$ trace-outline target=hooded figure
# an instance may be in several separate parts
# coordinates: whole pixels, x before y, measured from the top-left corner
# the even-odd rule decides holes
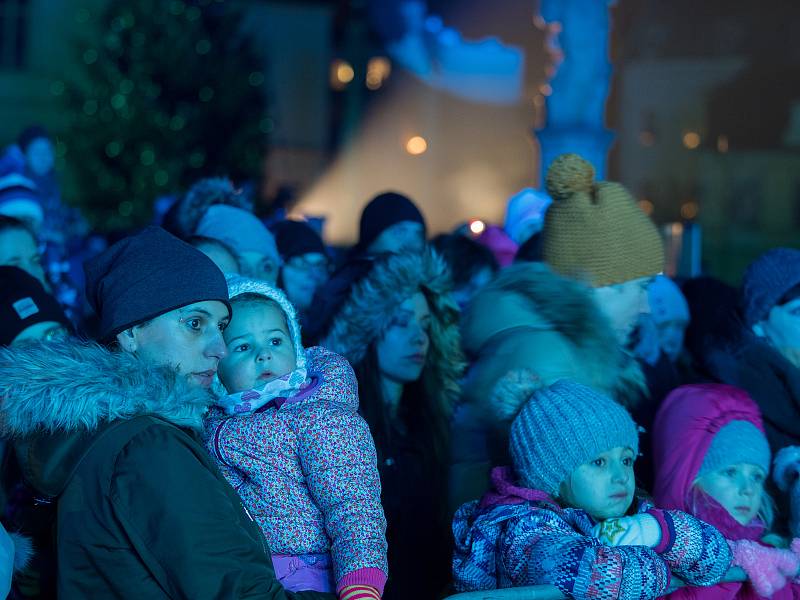
[[[451,549],[448,539],[449,517],[445,510],[445,479],[448,448],[448,423],[460,391],[459,382],[464,366],[460,345],[457,306],[451,296],[452,284],[447,267],[435,252],[386,255],[352,264],[333,280],[318,295],[329,302],[323,306],[332,315],[322,333],[320,345],[348,358],[357,376],[361,410],[375,439],[382,485],[382,501],[387,521],[389,577],[384,598],[434,597],[447,582]],[[393,387],[401,393],[392,398],[386,388]]]
[[[740,463],[754,464],[769,474],[770,454],[758,408],[746,392],[731,386],[717,384],[683,385],[671,393],[663,402],[656,416],[653,434],[655,473],[654,501],[658,507],[688,512],[718,529],[732,545],[735,565],[748,569],[750,564],[740,564],[736,544],[742,541],[760,546],[768,525],[759,515],[742,525],[717,501],[698,487],[698,478],[711,471]],[[743,582],[727,582],[708,588],[682,588],[670,596],[680,600],[703,600],[754,599],[759,597],[754,588]],[[768,572],[775,562],[787,559],[779,550],[764,547],[760,562],[755,565],[756,574],[749,574],[752,578]],[[779,600],[788,600],[800,594],[793,585],[783,586],[777,584],[774,595],[761,593]],[[794,573],[800,563],[794,562]],[[764,495],[762,502],[770,500]]]
[[[476,295],[462,320],[463,347],[473,361],[465,379],[463,398],[454,418],[452,434],[453,445],[450,478],[450,505],[453,510],[465,502],[481,495],[488,484],[489,470],[492,465],[508,464],[508,424],[497,421],[490,399],[497,382],[509,372],[518,369],[527,369],[536,374],[545,387],[564,377],[582,383],[610,396],[630,409],[644,391],[644,379],[636,361],[621,349],[609,324],[593,300],[588,288],[582,284],[555,274],[546,265],[534,263],[517,263],[501,271],[493,281]]]

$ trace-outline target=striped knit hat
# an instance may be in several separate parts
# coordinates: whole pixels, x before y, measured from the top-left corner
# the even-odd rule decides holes
[[[663,271],[664,261],[663,242],[653,222],[644,214],[628,191],[619,183],[594,181],[595,174],[592,165],[576,154],[564,154],[554,160],[546,175],[546,189],[554,200],[547,212],[543,234],[544,242],[543,259],[557,272],[568,277],[585,280],[596,288],[655,275]]]
[[[627,411],[612,399],[585,386],[569,380],[561,380],[552,385],[534,392],[511,425],[510,451],[515,469],[524,486],[556,496],[560,485],[577,467],[594,459],[601,453],[616,447],[629,447],[638,455],[638,433],[636,425]]]

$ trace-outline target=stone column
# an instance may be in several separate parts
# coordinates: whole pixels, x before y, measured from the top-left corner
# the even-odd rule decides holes
[[[615,135],[605,128],[605,107],[612,69],[608,59],[610,24],[609,7],[615,0],[540,0],[540,14],[546,23],[560,23],[561,29],[553,41],[563,54],[563,58],[550,82],[552,93],[546,98],[546,122],[544,128],[534,131],[541,147],[540,159],[542,179],[554,157],[565,152],[578,153],[595,166],[598,179],[604,179],[608,152]]]

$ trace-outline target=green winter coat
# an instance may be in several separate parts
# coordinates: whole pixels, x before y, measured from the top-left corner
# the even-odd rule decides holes
[[[0,423],[15,443],[25,477],[40,495],[57,501],[58,598],[215,599],[251,598],[283,600],[293,598],[277,581],[261,533],[196,437],[210,398],[204,390],[193,389],[167,368],[147,368],[131,355],[110,352],[98,346],[69,340],[14,349],[0,349]],[[295,597],[334,598],[330,595],[309,593]]]

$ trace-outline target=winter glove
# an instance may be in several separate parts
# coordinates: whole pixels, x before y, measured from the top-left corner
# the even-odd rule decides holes
[[[733,556],[732,565],[741,567],[745,572],[754,589],[759,596],[769,597],[786,585],[788,580],[795,578],[800,568],[800,559],[793,551],[765,547],[755,542],[747,540],[734,541],[728,540]]]
[[[790,533],[796,537],[800,536],[800,446],[791,446],[781,449],[776,455],[774,461],[773,478],[781,491],[788,492],[790,503]]]
[[[604,520],[592,529],[592,534],[605,545],[612,546],[647,546],[653,548],[657,547],[661,542],[662,537],[660,525],[656,518],[649,514],[639,514],[632,516]]]
[[[343,588],[339,591],[339,600],[381,600],[380,594],[376,588],[366,585],[350,585]]]

